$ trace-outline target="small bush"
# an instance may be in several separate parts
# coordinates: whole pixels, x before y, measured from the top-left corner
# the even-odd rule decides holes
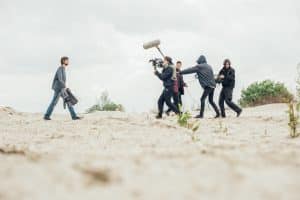
[[[92,113],[98,111],[124,111],[124,107],[120,104],[117,104],[110,100],[108,92],[103,92],[101,95],[101,96],[97,103],[91,107],[85,112],[90,113]]]
[[[190,118],[191,120],[191,114],[188,112],[186,112],[184,113],[180,114],[182,115],[178,115],[178,121],[177,121],[180,126],[184,127],[188,127],[188,122]]]
[[[265,81],[253,83],[246,89],[242,90],[242,94],[241,98],[239,102],[241,106],[246,107],[256,106],[275,103],[287,103],[293,100],[293,96],[288,90],[283,83],[276,82],[269,80],[265,80]]]
[[[196,134],[196,132],[199,128],[201,123],[193,121],[195,122],[190,121],[192,117],[190,113],[189,112],[185,112],[178,115],[178,119],[177,121],[180,126],[188,129],[191,130],[191,137],[192,141],[196,142],[200,140],[199,139]]]

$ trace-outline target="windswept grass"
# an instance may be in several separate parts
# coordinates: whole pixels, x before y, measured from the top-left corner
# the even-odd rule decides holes
[[[195,141],[199,141],[199,140],[196,135],[197,130],[200,128],[200,122],[192,121],[191,122],[192,117],[190,113],[189,112],[185,112],[178,116],[178,120],[177,121],[180,126],[186,128],[192,132],[191,137],[192,141],[197,142]]]
[[[293,138],[295,138],[299,136],[300,134],[298,131],[299,117],[300,104],[298,103],[296,104],[292,102],[290,103],[289,104],[289,108],[288,112],[289,118],[289,123],[288,123],[290,130],[290,136]]]

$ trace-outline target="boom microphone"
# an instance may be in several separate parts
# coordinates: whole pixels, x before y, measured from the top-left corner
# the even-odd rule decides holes
[[[146,43],[143,44],[143,48],[146,50],[151,48],[158,47],[160,44],[161,43],[160,40],[156,40]]]
[[[152,48],[156,48],[160,53],[163,57],[165,57],[161,50],[159,46],[161,44],[160,40],[156,40],[146,43],[143,44],[143,48],[146,50]]]

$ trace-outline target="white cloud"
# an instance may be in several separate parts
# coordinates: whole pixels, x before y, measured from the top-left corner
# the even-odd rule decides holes
[[[299,53],[300,49],[300,16],[299,12],[300,4],[297,0],[277,1],[269,1],[247,0],[239,1],[233,0],[222,2],[215,0],[198,1],[192,0],[161,1],[125,0],[99,1],[93,0],[83,1],[15,1],[1,0],[0,5],[0,23],[1,27],[0,38],[1,42],[0,51],[0,76],[2,84],[0,86],[1,104],[10,105],[20,110],[43,112],[48,103],[52,94],[50,87],[54,72],[58,66],[59,58],[64,55],[68,55],[71,59],[71,66],[68,72],[68,84],[81,99],[79,110],[83,111],[93,103],[101,91],[107,89],[111,94],[112,98],[124,104],[129,111],[142,111],[152,109],[156,104],[156,99],[161,89],[161,84],[152,74],[152,69],[147,62],[151,57],[159,56],[155,50],[144,51],[141,47],[143,42],[158,38],[162,40],[162,49],[174,58],[182,60],[185,67],[193,65],[198,56],[203,53],[207,56],[210,64],[218,71],[224,58],[230,57],[238,74],[237,89],[237,96],[242,88],[252,82],[268,78],[285,82],[289,88],[294,89],[296,66],[300,61]],[[199,97],[201,91],[196,81],[191,85],[190,90],[195,99]],[[194,80],[191,76],[186,80]],[[187,94],[186,100],[190,99]]]

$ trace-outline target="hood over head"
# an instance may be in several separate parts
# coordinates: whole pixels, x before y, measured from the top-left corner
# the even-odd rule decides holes
[[[203,55],[202,55],[198,58],[197,62],[198,64],[202,64],[207,63],[206,57]]]

